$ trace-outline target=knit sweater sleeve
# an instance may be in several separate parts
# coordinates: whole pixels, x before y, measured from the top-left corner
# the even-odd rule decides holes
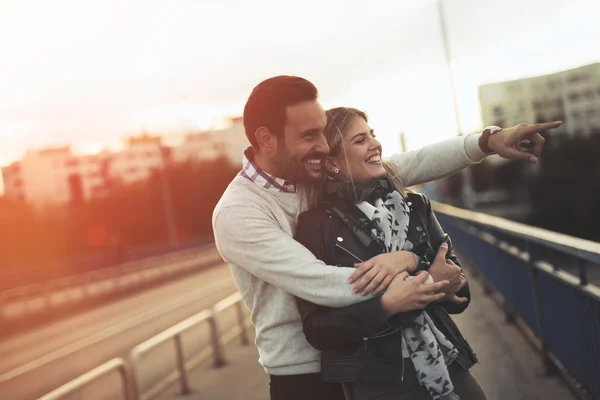
[[[283,231],[269,213],[258,205],[248,204],[242,207],[238,205],[225,207],[216,212],[213,219],[213,228],[217,248],[225,262],[239,266],[255,276],[293,295],[319,305],[330,307],[343,307],[364,301],[369,298],[353,293],[353,286],[346,282],[355,269],[327,265],[318,259],[307,249]]]
[[[406,187],[424,183],[453,175],[470,166],[480,163],[486,156],[484,152],[479,148],[478,141],[479,135],[474,134],[465,136],[458,137],[439,142],[416,150],[396,154],[389,158],[393,162],[400,168],[400,177]]]

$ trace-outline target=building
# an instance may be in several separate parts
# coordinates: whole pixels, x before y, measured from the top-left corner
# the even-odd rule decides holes
[[[213,131],[213,135],[218,142],[223,144],[221,146],[226,156],[233,165],[239,165],[241,168],[242,159],[244,150],[251,145],[250,144],[245,134],[245,132],[242,117],[238,117],[230,119],[230,124],[224,129]]]
[[[563,121],[562,127],[553,132],[553,136],[566,135],[572,137],[587,136],[595,132],[600,133],[600,63],[596,63],[585,66],[549,75],[484,85],[479,88],[479,98],[481,106],[482,120],[484,125],[497,125],[503,127],[513,126],[522,122],[531,123],[547,122],[559,120]]]
[[[244,133],[242,118],[232,118],[223,129],[207,131],[188,135],[181,145],[168,149],[163,145],[160,137],[144,134],[126,139],[126,148],[119,152],[111,153],[105,151],[99,154],[82,156],[73,154],[68,146],[27,152],[23,159],[2,169],[6,198],[27,202],[39,208],[51,205],[76,204],[104,196],[108,193],[113,183],[129,184],[149,179],[155,172],[164,168],[166,158],[175,162],[213,160],[224,155],[234,164],[241,165],[242,153],[250,145]],[[165,154],[169,149],[169,157]]]
[[[106,191],[105,183],[106,177],[107,153],[90,156],[80,156],[74,155],[69,147],[59,147],[35,151],[29,151],[22,160],[2,168],[6,198],[16,200],[24,201],[39,207],[49,205],[76,203],[104,195]]]
[[[82,197],[80,180],[76,179],[76,175],[78,168],[77,160],[72,155],[70,147],[64,147],[50,148],[37,151],[28,151],[21,162],[22,169],[21,173],[23,181],[25,201],[36,206],[40,206],[54,204],[63,204],[71,201],[71,197],[75,198]]]
[[[105,151],[99,154],[84,156],[74,156],[70,159],[71,167],[69,179],[71,187],[75,188],[79,185],[82,189],[75,189],[71,189],[71,201],[89,200],[105,196],[108,192],[108,168],[110,164],[110,153]]]
[[[171,161],[178,163],[189,161],[194,162],[208,161],[216,159],[225,153],[222,143],[215,140],[214,136],[212,131],[204,131],[187,135],[182,144],[171,149]]]
[[[250,145],[245,134],[243,123],[241,117],[236,117],[228,120],[224,128],[196,133],[188,135],[182,144],[173,148],[171,152],[173,162],[180,162],[190,161],[194,162],[207,161],[216,159],[220,157],[226,157],[232,164],[241,166],[243,151]]]
[[[159,138],[145,135],[127,139],[127,146],[123,151],[116,153],[103,152],[93,155],[75,155],[68,146],[27,152],[23,159],[2,169],[6,198],[16,200],[24,201],[38,207],[67,204],[75,204],[105,196],[110,188],[110,184],[116,182],[127,184],[148,179],[154,171],[164,167],[163,150]]]
[[[7,166],[2,168],[2,174],[4,186],[5,196],[7,199],[17,201],[25,201],[25,189],[23,181],[22,172],[22,164],[19,160]]]
[[[164,166],[163,148],[159,137],[143,134],[142,136],[126,138],[126,148],[120,152],[111,154],[107,163],[107,174],[110,179],[119,181],[124,184],[129,184],[134,182],[148,179],[154,171],[161,170]]]

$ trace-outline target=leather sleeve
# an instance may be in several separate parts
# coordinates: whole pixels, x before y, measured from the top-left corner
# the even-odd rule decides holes
[[[377,296],[356,304],[340,308],[332,308],[318,305],[297,297],[296,299],[302,322],[305,335],[309,343],[318,350],[325,350],[345,346],[381,331],[387,317],[381,304],[381,297]],[[328,216],[311,212],[300,215],[295,238],[312,252],[319,259],[327,263],[331,261],[328,256],[327,243],[331,243],[333,237],[327,229]]]
[[[431,246],[437,250],[442,242],[445,233],[434,213],[431,204],[427,198],[423,195],[427,211],[428,231],[430,235]],[[439,304],[450,314],[460,314],[467,308],[471,300],[471,296],[468,281],[464,288],[463,288],[455,294],[459,297],[464,297],[468,299],[468,301],[461,304],[457,304],[446,302],[440,302]],[[461,265],[459,260],[453,250],[449,258],[460,267]]]

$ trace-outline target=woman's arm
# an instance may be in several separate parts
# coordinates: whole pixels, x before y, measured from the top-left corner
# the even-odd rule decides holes
[[[401,179],[405,187],[407,187],[428,182],[453,175],[468,167],[479,163],[484,159],[486,155],[479,146],[478,140],[481,135],[471,134],[442,141],[416,150],[395,154],[390,157],[390,161],[397,165],[399,169]]]

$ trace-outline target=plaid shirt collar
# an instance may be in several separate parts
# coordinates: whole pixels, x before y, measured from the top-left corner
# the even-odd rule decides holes
[[[267,189],[275,190],[279,192],[290,193],[296,193],[297,189],[297,185],[291,181],[276,177],[268,173],[257,166],[252,162],[253,156],[253,149],[250,147],[244,151],[241,175],[253,182]]]

